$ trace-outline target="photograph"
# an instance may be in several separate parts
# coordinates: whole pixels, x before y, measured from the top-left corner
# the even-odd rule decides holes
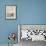
[[[16,19],[16,6],[15,5],[11,5],[10,7],[10,5],[6,5],[6,19]]]

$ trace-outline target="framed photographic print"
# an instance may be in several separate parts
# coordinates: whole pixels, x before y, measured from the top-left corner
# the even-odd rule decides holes
[[[16,19],[16,6],[14,5],[6,5],[6,19]]]

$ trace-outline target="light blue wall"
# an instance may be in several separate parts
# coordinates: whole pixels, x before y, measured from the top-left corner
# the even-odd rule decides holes
[[[17,35],[18,30],[17,29],[17,25],[20,24],[46,24],[46,0],[0,0],[0,43],[8,43],[8,41],[7,37],[10,32],[16,32]],[[7,4],[12,4],[17,6],[17,19],[15,20],[5,20],[5,5],[9,5]],[[16,41],[17,43],[17,40]]]
[[[24,1],[20,1],[19,6],[21,10],[20,11],[21,15],[20,13],[20,23],[23,24],[46,24],[46,0],[22,0]]]

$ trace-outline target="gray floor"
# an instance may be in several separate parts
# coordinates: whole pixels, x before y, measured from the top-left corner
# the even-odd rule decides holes
[[[26,40],[21,40],[19,44],[20,45],[16,44],[14,45],[17,46],[46,46],[46,42],[41,41],[37,41],[33,42],[31,40],[25,41]],[[8,44],[0,44],[0,46],[8,46]],[[10,44],[10,46],[11,46],[11,45]]]
[[[32,42],[31,40],[25,41],[26,40],[21,40],[20,45],[21,46],[46,46],[46,42],[44,41],[36,41]]]
[[[0,44],[0,46],[7,46],[9,45],[7,44]],[[18,46],[18,44],[12,45],[10,44],[9,46]]]

